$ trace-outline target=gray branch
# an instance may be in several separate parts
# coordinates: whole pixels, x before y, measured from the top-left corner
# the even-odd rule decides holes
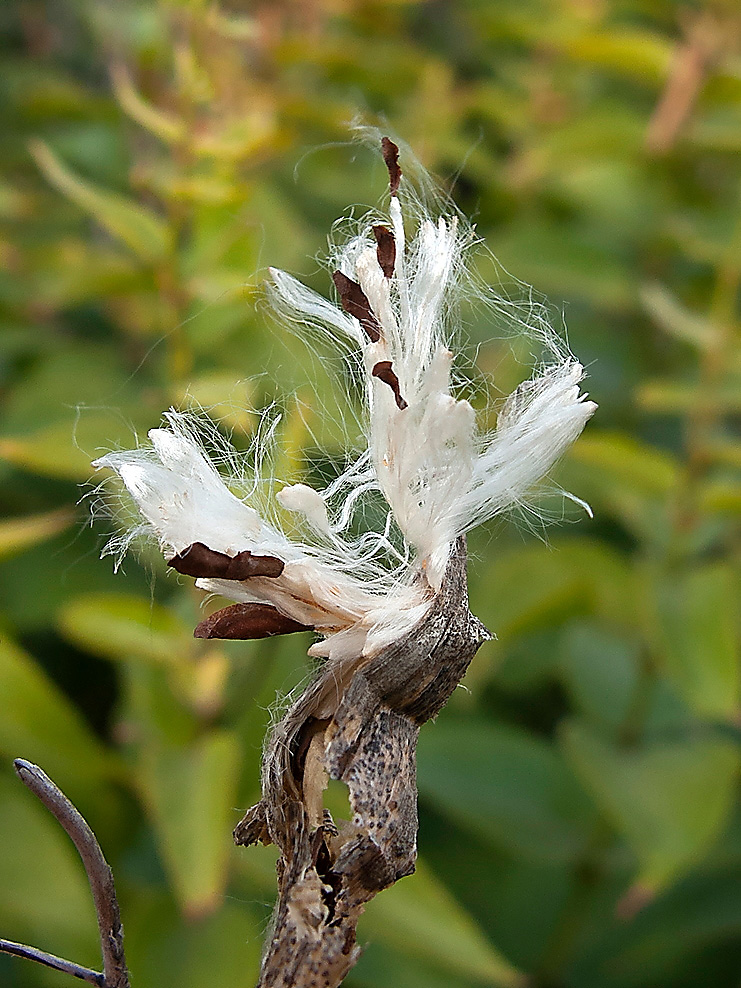
[[[262,964],[259,988],[337,988],[357,959],[356,925],[366,903],[377,893],[415,870],[417,825],[416,746],[420,726],[440,711],[465,673],[478,647],[492,636],[468,609],[465,542],[461,538],[454,548],[443,585],[422,622],[405,637],[374,656],[329,661],[273,731],[264,756],[262,800],[248,811],[234,833],[237,844],[275,843],[282,853],[278,863],[279,897]],[[328,777],[346,782],[354,819],[334,824],[322,801]]]
[[[98,922],[103,962],[103,973],[98,973],[31,947],[0,939],[0,951],[33,960],[104,988],[130,988],[129,975],[126,967],[123,944],[123,931],[112,872],[89,825],[70,801],[39,767],[23,759],[17,759],[14,763],[19,778],[56,818],[75,845],[84,865],[93,898]]]
[[[0,952],[34,961],[48,967],[71,975],[79,979],[102,988],[106,988],[104,975],[33,947],[6,940],[0,938]]]

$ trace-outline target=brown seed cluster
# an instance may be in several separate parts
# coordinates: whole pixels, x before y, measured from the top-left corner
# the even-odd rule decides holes
[[[392,362],[389,360],[376,362],[372,370],[372,376],[377,378],[387,384],[391,389],[394,395],[397,406],[400,410],[406,409],[408,404],[401,394],[399,380],[392,368]]]
[[[332,276],[339,294],[343,310],[357,319],[372,342],[378,342],[382,337],[382,329],[368,299],[360,285],[340,271],[335,271]],[[372,227],[377,246],[376,251],[379,265],[385,277],[391,279],[394,273],[396,262],[396,244],[393,232],[386,226],[379,224]],[[387,136],[382,141],[382,152],[389,174],[389,187],[392,197],[397,195],[402,173],[398,163],[399,149]],[[399,411],[407,408],[408,404],[401,394],[398,376],[393,370],[391,360],[378,361],[372,369],[372,375],[387,384],[392,389]]]
[[[362,327],[372,342],[378,342],[381,338],[381,328],[368,300],[360,285],[339,271],[335,271],[332,277],[340,297],[343,310],[358,319]]]
[[[301,631],[312,630],[309,626],[304,625],[285,616],[270,604],[249,602],[230,605],[216,612],[196,626],[194,633],[194,638],[230,640],[247,640],[260,639],[277,635],[290,634]]]
[[[210,578],[234,580],[244,580],[254,576],[279,577],[282,573],[285,565],[282,560],[270,555],[254,555],[248,550],[239,553],[233,557],[210,548],[200,542],[195,542],[170,559],[167,564],[181,574],[199,578]]]

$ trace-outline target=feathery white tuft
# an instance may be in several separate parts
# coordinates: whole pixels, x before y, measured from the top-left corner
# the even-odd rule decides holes
[[[294,327],[318,329],[356,361],[365,386],[367,446],[323,492],[301,483],[282,488],[274,497],[277,504],[306,522],[306,538],[290,535],[228,489],[187,418],[173,410],[166,415],[167,427],[150,431],[151,447],[103,456],[95,465],[116,470],[165,553],[181,553],[196,542],[231,557],[245,551],[279,558],[285,565],[279,577],[253,576],[243,580],[200,578],[197,585],[237,601],[271,603],[282,615],[314,628],[322,637],[310,653],[331,658],[372,653],[407,632],[423,617],[441,583],[454,540],[470,528],[522,502],[579,434],[597,406],[579,391],[584,371],[542,319],[534,329],[551,353],[551,363],[513,393],[500,411],[495,431],[478,433],[474,408],[451,392],[455,345],[448,328],[452,298],[462,283],[464,255],[473,243],[472,231],[455,216],[417,216],[416,231],[409,238],[399,196],[392,190],[387,221],[369,218],[367,226],[338,249],[333,259],[342,306],[331,303],[286,273],[271,268],[271,296],[278,313]],[[386,521],[381,530],[348,535],[358,507],[369,495],[386,501]]]

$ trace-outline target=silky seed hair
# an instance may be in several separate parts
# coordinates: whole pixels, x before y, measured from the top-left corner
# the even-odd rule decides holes
[[[533,490],[581,431],[596,407],[579,388],[585,372],[537,305],[521,307],[478,283],[468,267],[477,234],[456,209],[432,192],[425,174],[417,188],[403,178],[398,145],[385,136],[379,144],[389,177],[387,209],[372,211],[330,249],[330,271],[337,301],[327,300],[285,272],[270,268],[268,293],[277,315],[294,333],[318,335],[338,349],[363,387],[362,441],[336,478],[319,491],[304,483],[281,486],[278,478],[266,474],[279,420],[271,410],[262,414],[249,454],[242,458],[210,427],[190,415],[170,409],[161,428],[149,432],[149,444],[100,457],[95,466],[116,471],[144,520],[110,542],[106,551],[120,555],[135,535],[154,536],[172,568],[196,578],[197,586],[237,602],[198,625],[197,636],[251,638],[312,628],[319,635],[309,654],[327,658],[374,653],[407,633],[423,618],[440,587],[454,541],[471,528],[507,510],[527,504]],[[475,410],[464,397],[456,371],[457,313],[460,300],[485,309],[531,339],[544,356],[536,372],[501,405],[495,429],[478,430]],[[370,503],[384,506],[381,524],[358,532],[356,523]]]

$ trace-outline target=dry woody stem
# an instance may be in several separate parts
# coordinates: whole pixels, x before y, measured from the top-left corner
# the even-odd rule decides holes
[[[79,812],[61,791],[38,766],[19,758],[14,763],[18,776],[30,791],[34,793],[59,822],[77,848],[86,871],[98,921],[103,962],[103,973],[96,972],[32,947],[0,939],[0,952],[33,960],[45,966],[70,974],[79,979],[103,988],[131,988],[123,948],[123,931],[112,872],[90,827]]]
[[[272,732],[263,763],[263,799],[249,810],[234,832],[237,844],[275,843],[282,853],[278,863],[279,898],[262,966],[258,988],[335,988],[357,960],[356,925],[367,901],[415,869],[417,828],[416,748],[420,725],[438,714],[462,678],[478,647],[492,636],[468,608],[465,541],[456,542],[442,587],[425,618],[411,633],[374,656],[327,664]],[[322,793],[330,777],[348,785],[353,820],[334,822],[323,805]]]

